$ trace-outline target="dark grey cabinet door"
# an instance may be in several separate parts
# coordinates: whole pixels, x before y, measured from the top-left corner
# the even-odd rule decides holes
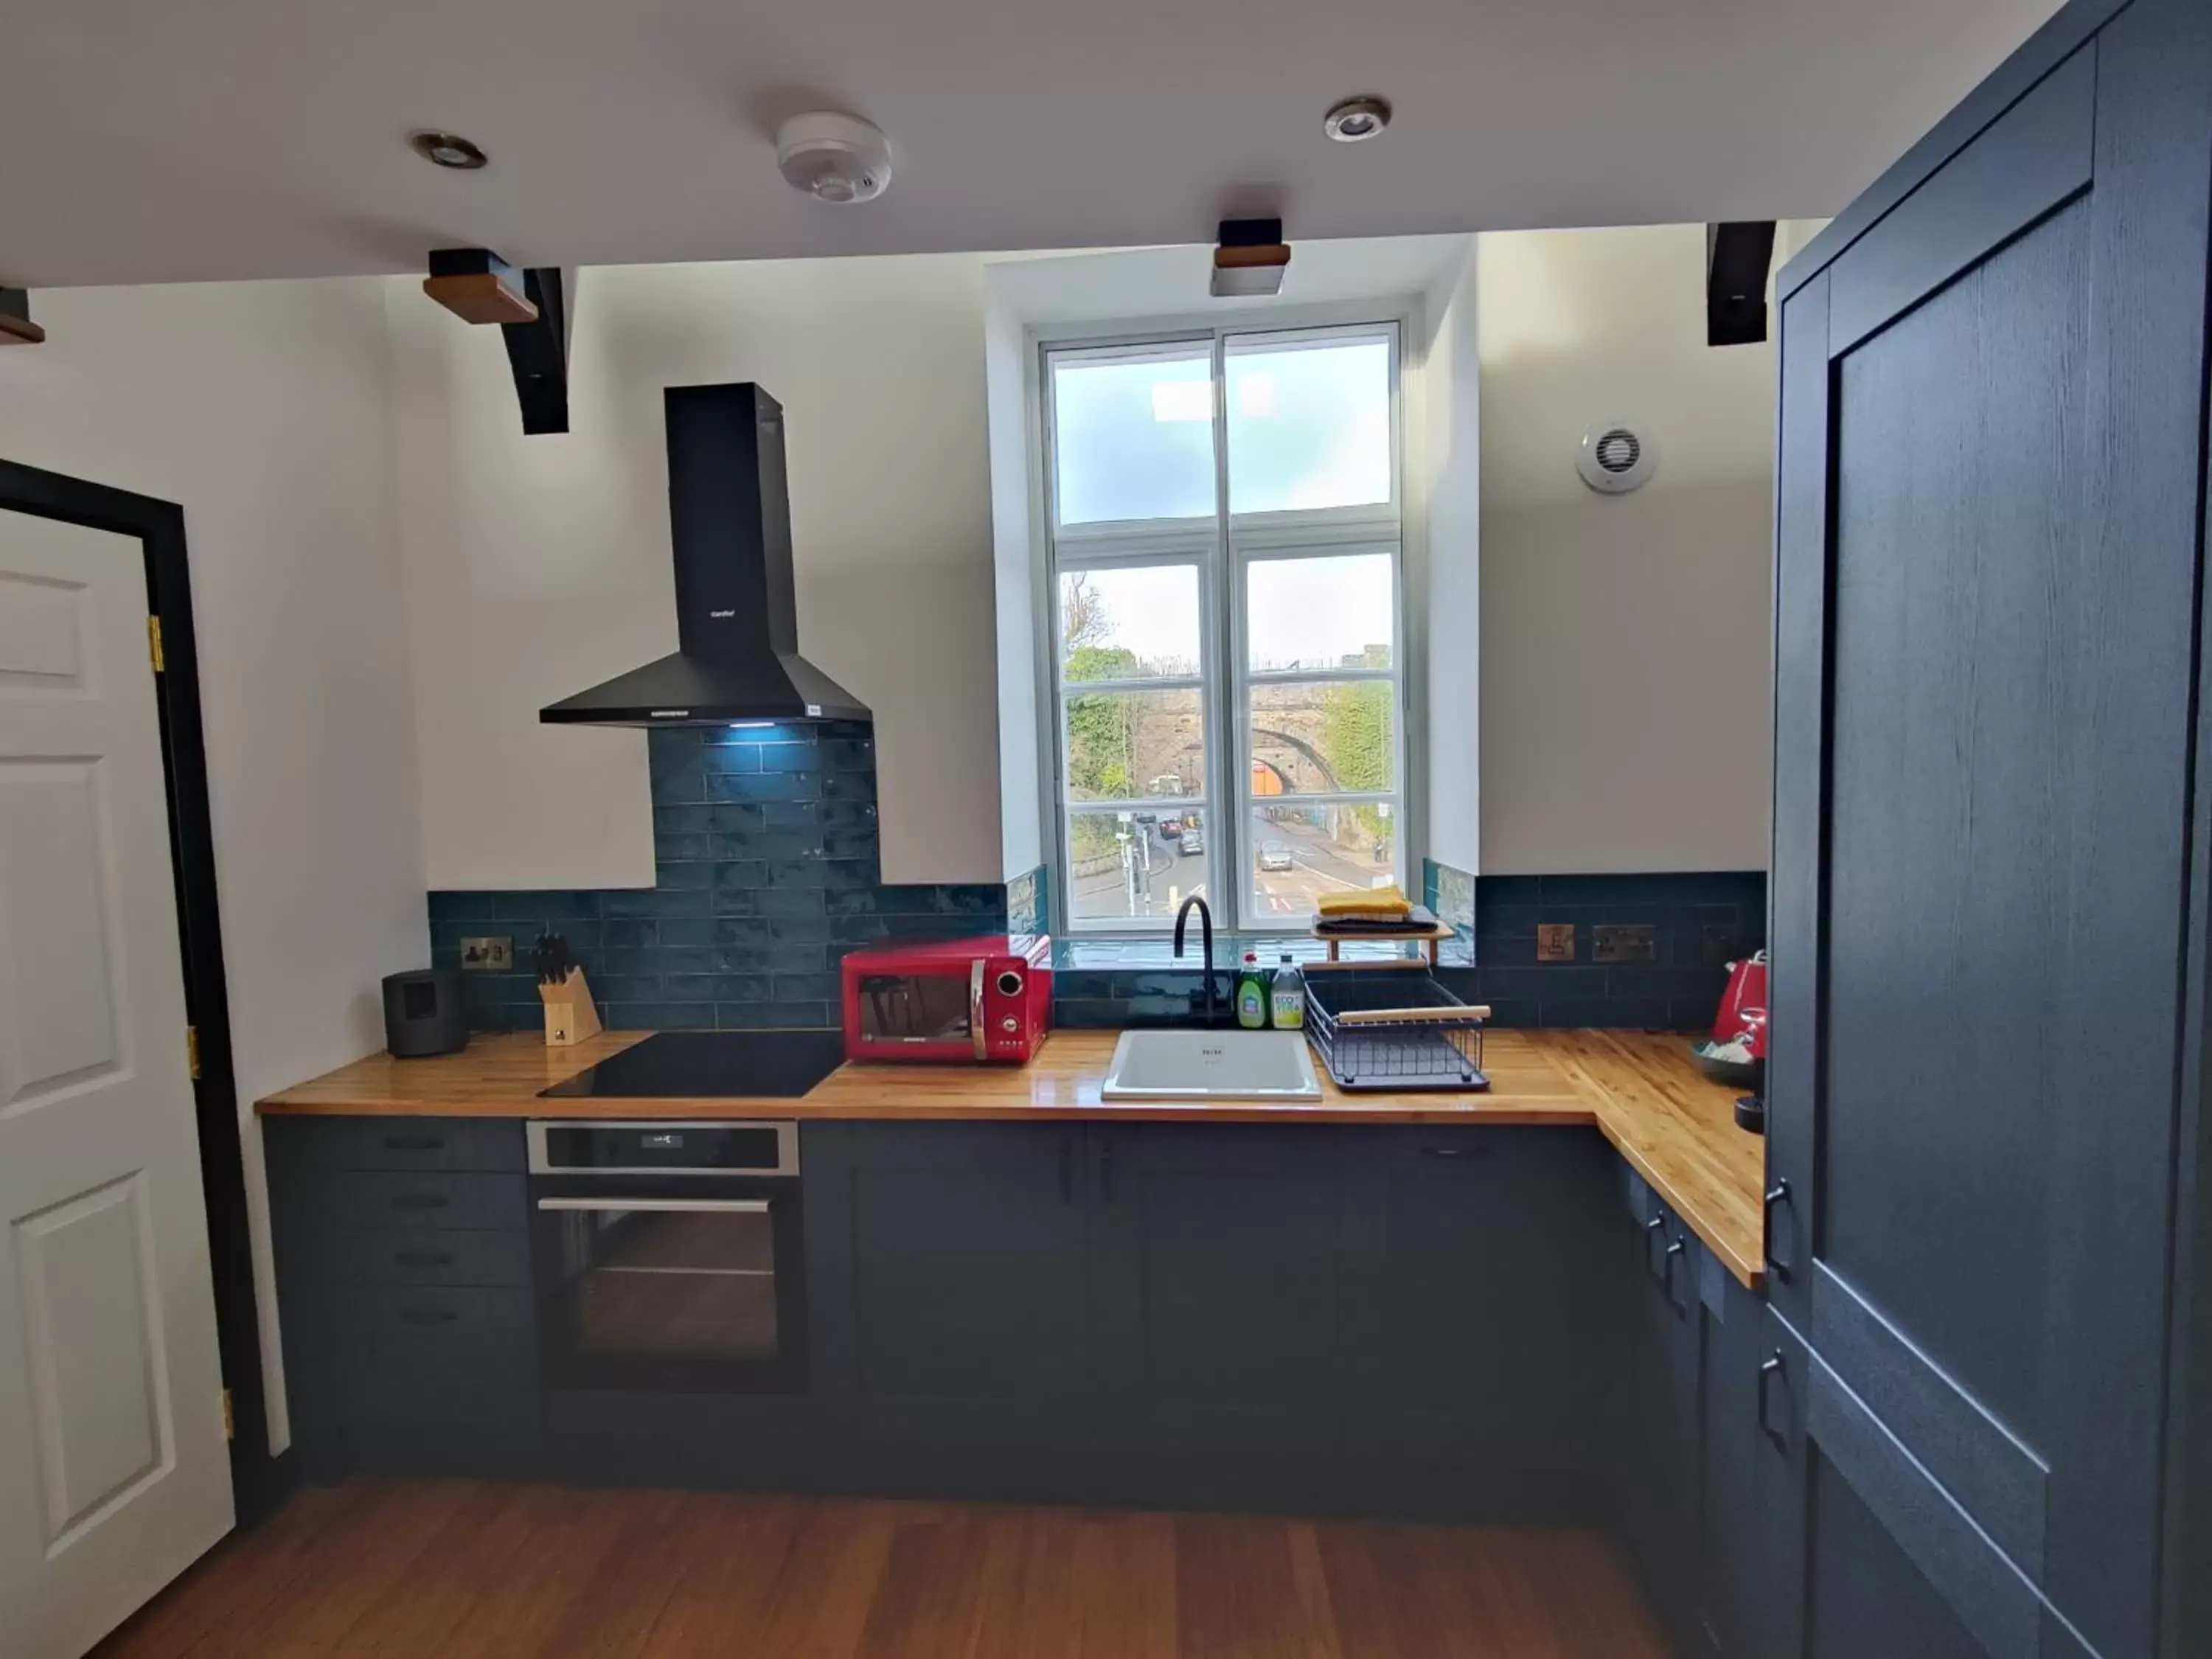
[[[1341,1395],[1340,1226],[1343,1189],[1334,1130],[1241,1124],[1211,1127],[1173,1125],[1098,1127],[1092,1135],[1095,1196],[1091,1280],[1101,1431],[1112,1440],[1167,1452],[1318,1455],[1334,1449]]]
[[[1762,1528],[1751,1543],[1759,1579],[1744,1604],[1756,1653],[1787,1659],[1873,1659],[1873,1656],[1911,1655],[1916,1659],[2083,1659],[2091,1650],[1948,1492],[1932,1480],[1829,1365],[1778,1316],[1768,1316],[1753,1410],[1761,1434],[1755,1474]]]
[[[1080,1165],[1084,1132],[1079,1125],[807,1124],[802,1133],[812,1361],[817,1390],[844,1405],[854,1433],[926,1446],[974,1442],[1079,1443],[1085,1434],[1090,1384],[1086,1262],[1086,1198]]]
[[[1619,1223],[1609,1186],[1615,1159],[1595,1135],[1551,1128],[1404,1128],[1343,1132],[1348,1188],[1343,1338],[1347,1386],[1346,1433],[1350,1445],[1410,1464],[1450,1462],[1488,1473],[1553,1478],[1589,1472],[1607,1404],[1611,1324],[1591,1293]]]
[[[1764,1302],[1708,1258],[1704,1301],[1698,1530],[1698,1623],[1705,1650],[1729,1659],[1765,1659],[1790,1651],[1770,1635],[1771,1620],[1765,1605],[1771,1587],[1787,1587],[1794,1570],[1787,1548],[1777,1551],[1774,1535],[1778,1519],[1765,1485],[1776,1450],[1759,1414],[1764,1364],[1771,1355]]]
[[[2206,316],[2206,194],[2212,167],[2212,12],[2195,0],[2138,0],[2124,9],[2072,8],[1938,137],[1954,153],[1876,212],[1855,209],[1785,278],[1782,311],[1770,1177],[1779,1188],[1768,1241],[1778,1304],[1875,1427],[1828,1449],[1839,1468],[1893,1441],[2104,1653],[2147,1656],[2155,1648],[2167,1278],[2181,1056],[2188,932]],[[1853,1468],[1850,1499],[1816,1480],[1813,1514],[1854,1539],[1900,1511],[1863,1501],[1876,1476]],[[1923,1561],[1954,1613],[1984,1599],[1965,1566]]]
[[[1618,1519],[1620,1537],[1644,1590],[1679,1652],[1702,1653],[1703,1588],[1700,1560],[1702,1326],[1698,1283],[1702,1249],[1679,1220],[1654,1200],[1648,1200],[1648,1213],[1629,1235],[1623,1257],[1629,1262],[1624,1311],[1625,1364],[1619,1381],[1628,1448],[1619,1474]]]

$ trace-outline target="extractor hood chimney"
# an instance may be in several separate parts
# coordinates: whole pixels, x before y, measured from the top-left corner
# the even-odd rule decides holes
[[[756,384],[666,387],[664,397],[679,651],[541,709],[542,722],[647,726],[763,720],[868,720],[867,707],[798,653],[782,407]]]

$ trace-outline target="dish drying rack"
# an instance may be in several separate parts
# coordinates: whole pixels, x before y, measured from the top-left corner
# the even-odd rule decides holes
[[[1431,975],[1396,968],[1328,968],[1315,963],[1306,973],[1306,1034],[1333,1079],[1344,1090],[1432,1090],[1457,1091],[1486,1089],[1489,1081],[1481,1068],[1484,1024],[1492,1011],[1486,1006],[1465,1004]]]

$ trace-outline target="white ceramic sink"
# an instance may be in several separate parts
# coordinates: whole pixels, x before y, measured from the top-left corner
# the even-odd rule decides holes
[[[1322,1093],[1305,1040],[1301,1033],[1163,1030],[1125,1031],[1118,1040],[1101,1096],[1108,1103],[1188,1099],[1318,1100]]]

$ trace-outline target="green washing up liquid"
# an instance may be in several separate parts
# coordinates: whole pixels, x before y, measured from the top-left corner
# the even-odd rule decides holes
[[[1237,1023],[1242,1029],[1264,1030],[1268,1023],[1268,981],[1271,976],[1257,964],[1256,952],[1247,952],[1235,981],[1234,994]]]

